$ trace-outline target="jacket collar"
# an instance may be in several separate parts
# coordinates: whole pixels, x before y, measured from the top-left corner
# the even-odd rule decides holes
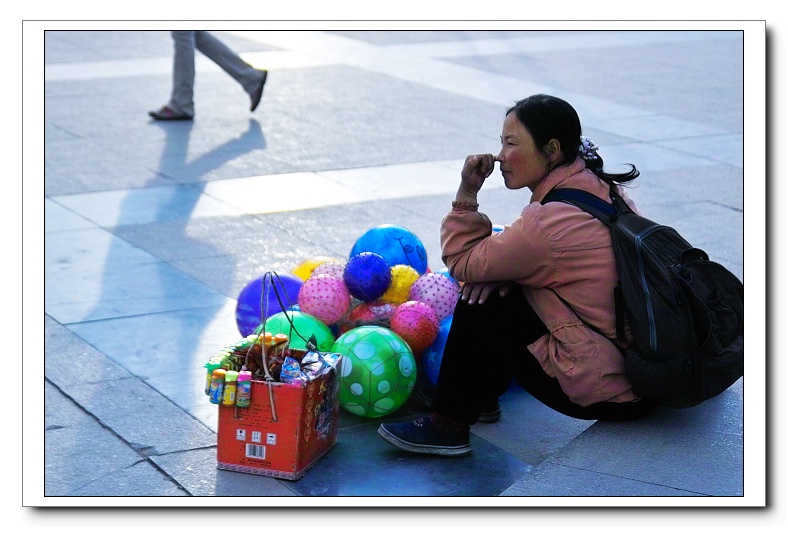
[[[587,169],[583,158],[577,157],[573,163],[560,166],[550,171],[544,179],[538,184],[533,193],[530,202],[540,202],[547,194],[551,190],[567,179]]]

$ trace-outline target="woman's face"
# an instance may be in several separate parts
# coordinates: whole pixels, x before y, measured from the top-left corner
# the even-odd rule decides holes
[[[550,171],[550,166],[548,160],[540,149],[536,146],[530,133],[517,117],[515,112],[511,112],[506,116],[501,137],[502,148],[496,159],[500,162],[500,167],[506,187],[510,189],[519,189],[527,187],[533,191],[538,184]]]

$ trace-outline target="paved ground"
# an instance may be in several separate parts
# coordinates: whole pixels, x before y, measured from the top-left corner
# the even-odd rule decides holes
[[[517,99],[535,92],[551,92],[572,102],[610,169],[632,161],[643,174],[632,194],[646,215],[673,226],[744,280],[743,39],[734,31],[308,32],[224,32],[217,35],[270,75],[260,109],[251,115],[242,88],[203,57],[198,57],[195,121],[157,124],[145,112],[166,102],[170,85],[171,41],[166,32],[55,32],[45,34],[45,232],[43,480],[31,495],[41,505],[146,503],[146,497],[210,504],[214,496],[276,497],[333,496],[339,504],[367,497],[395,504],[403,497],[427,504],[567,504],[662,505],[747,503],[764,485],[744,476],[744,385],[742,380],[718,398],[686,411],[663,409],[642,423],[621,425],[578,421],[551,412],[517,388],[503,396],[501,422],[473,426],[474,456],[452,461],[402,456],[376,437],[377,422],[341,413],[338,445],[298,482],[216,470],[216,409],[203,394],[203,364],[213,353],[239,337],[234,317],[237,296],[246,283],[269,270],[288,271],[312,255],[346,256],[355,239],[372,226],[387,222],[406,226],[424,241],[431,269],[441,268],[437,227],[452,198],[466,153],[497,150],[504,109]],[[529,197],[508,192],[496,174],[480,195],[481,207],[500,223],[513,219]],[[393,416],[416,414],[423,409],[413,400]]]

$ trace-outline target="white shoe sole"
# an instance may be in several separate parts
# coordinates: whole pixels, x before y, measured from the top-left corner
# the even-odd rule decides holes
[[[428,445],[416,444],[405,441],[391,434],[387,431],[381,425],[378,430],[379,435],[388,443],[400,449],[410,452],[415,453],[454,457],[468,455],[472,450],[470,444],[462,445],[451,447]]]

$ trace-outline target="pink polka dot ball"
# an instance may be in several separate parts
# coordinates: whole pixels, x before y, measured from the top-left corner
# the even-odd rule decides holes
[[[318,319],[327,325],[331,325],[337,322],[347,313],[351,301],[350,294],[342,279],[324,274],[311,275],[301,286],[298,297],[298,304],[301,311]]]
[[[453,279],[440,273],[429,273],[422,276],[414,282],[409,291],[408,299],[414,301],[422,302],[428,305],[434,309],[439,322],[454,313],[454,309],[459,299],[458,285]]]
[[[310,274],[314,276],[323,274],[342,279],[344,273],[345,265],[343,262],[335,261],[318,264]]]

